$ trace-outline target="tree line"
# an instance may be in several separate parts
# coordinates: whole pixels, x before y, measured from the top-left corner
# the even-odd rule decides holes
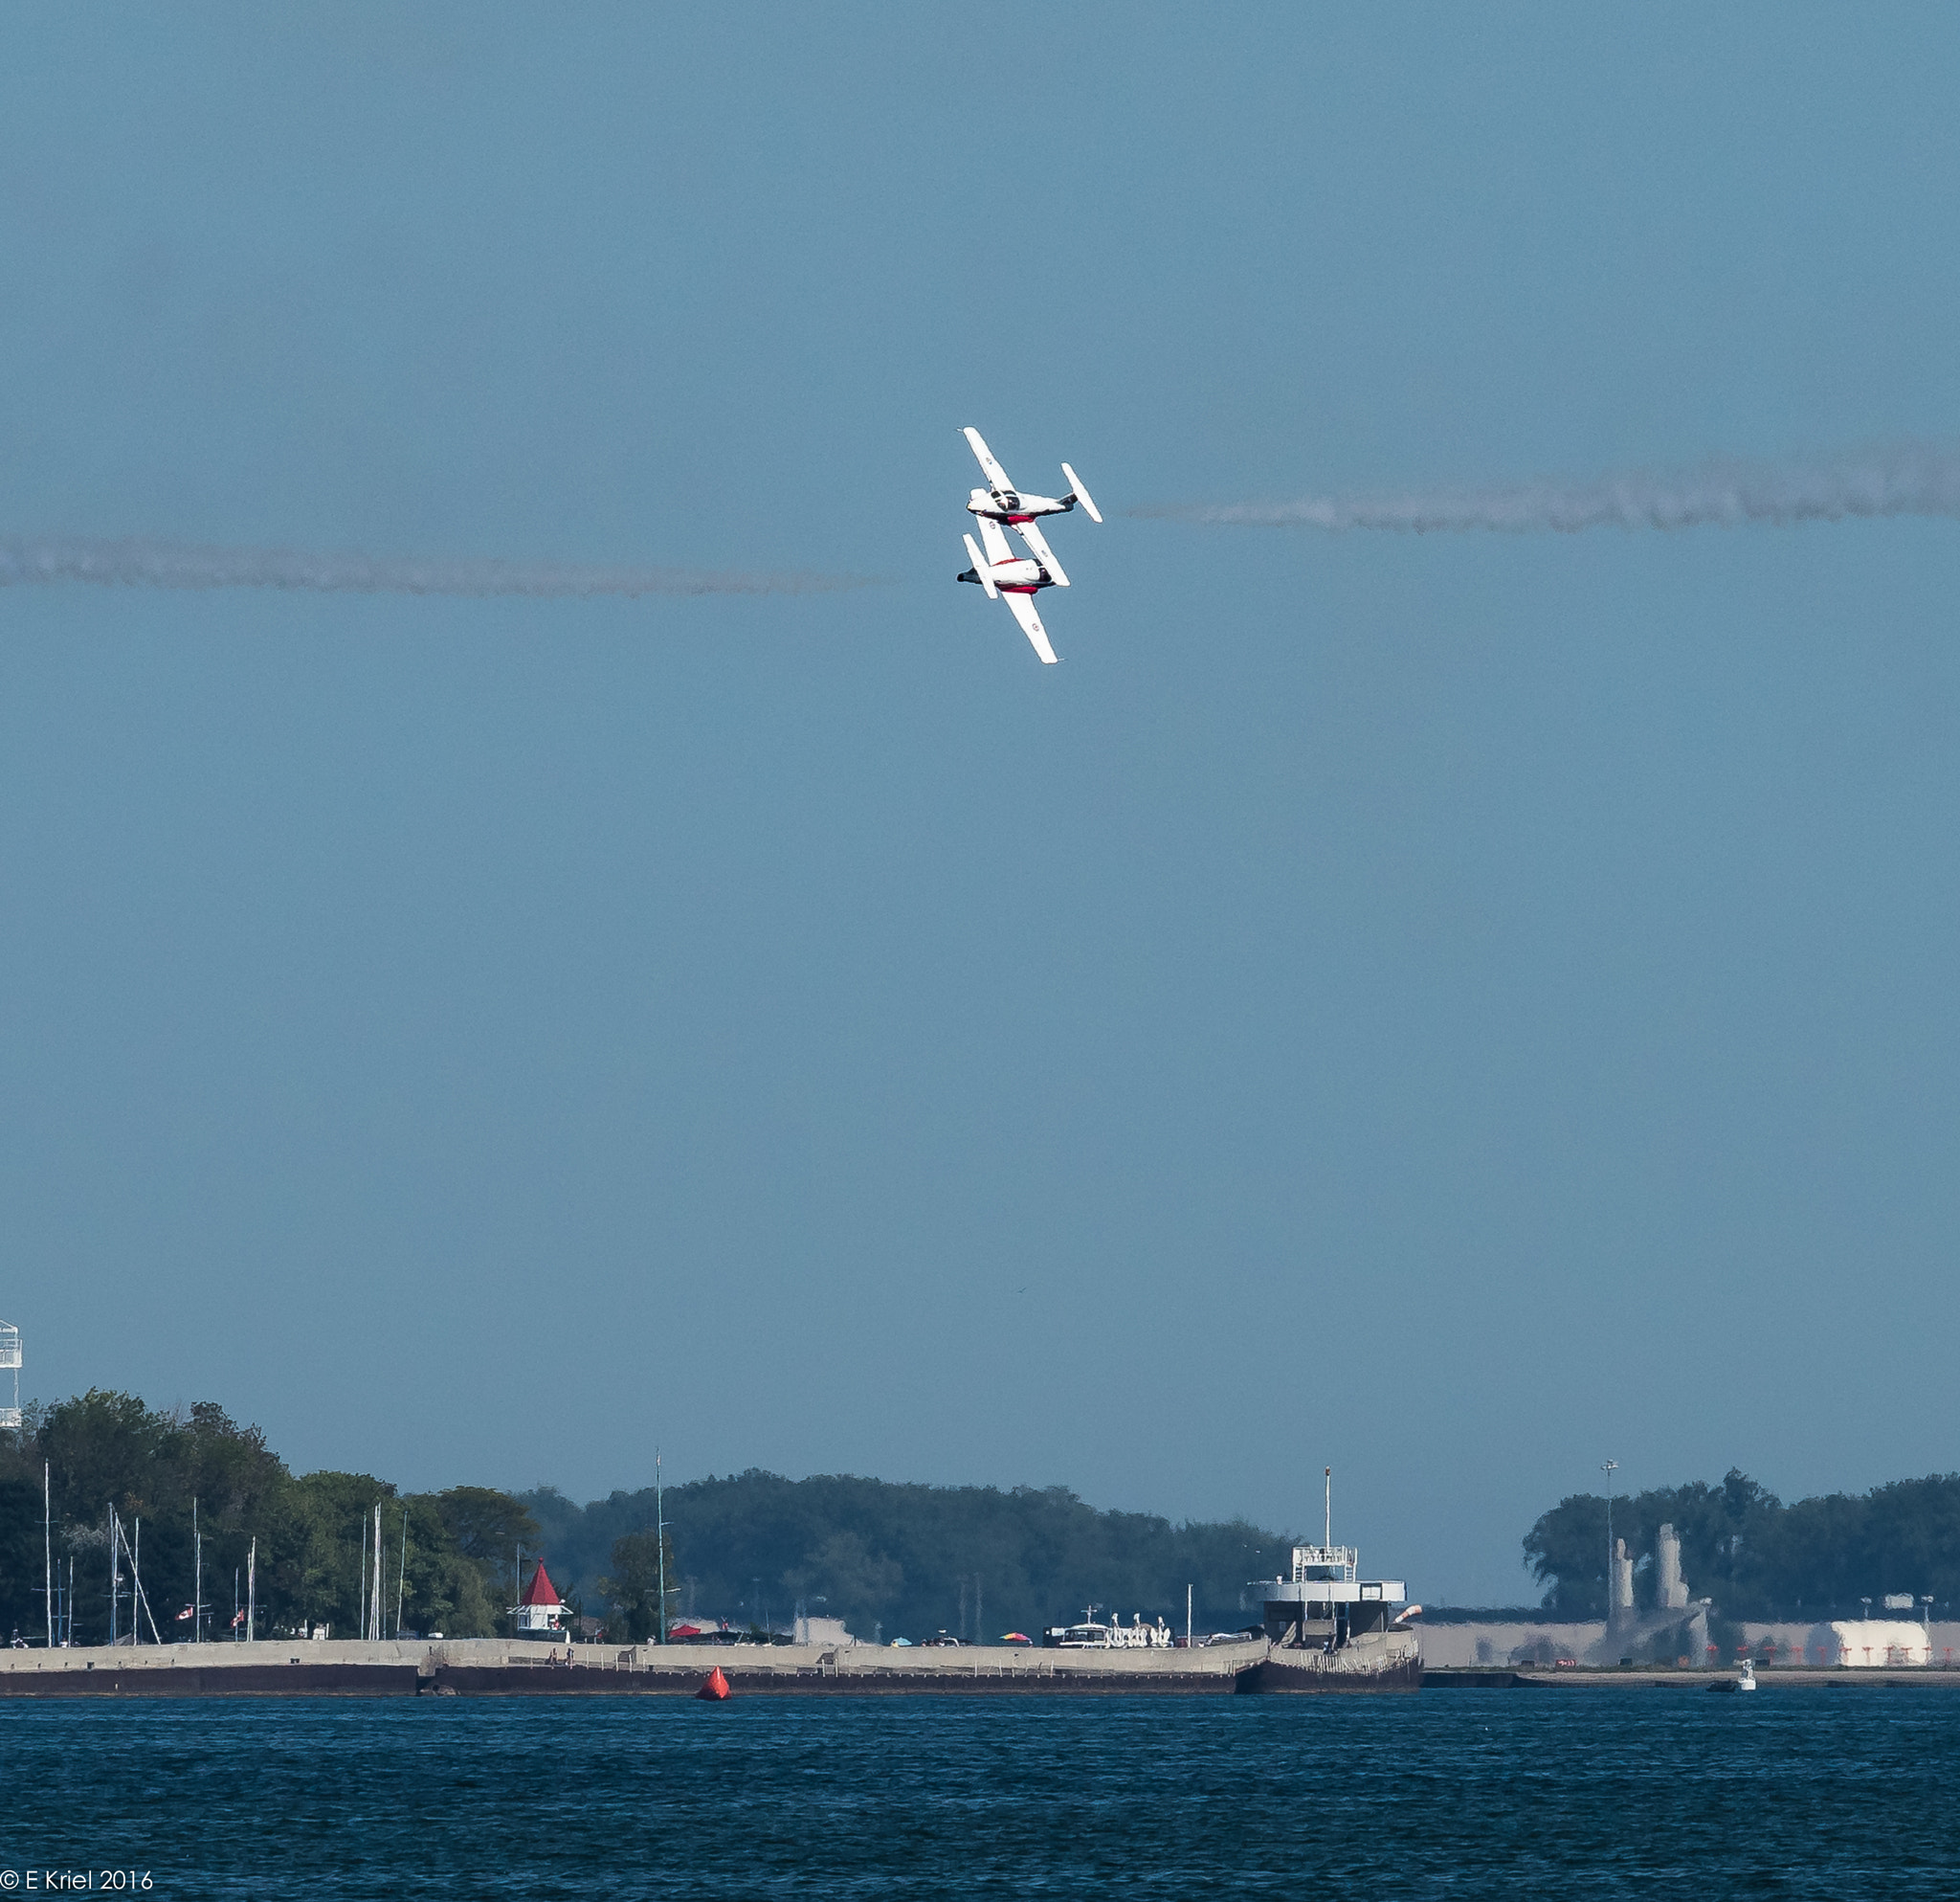
[[[1682,1571],[1693,1598],[1709,1598],[1726,1618],[1766,1620],[1861,1616],[1865,1599],[1876,1608],[1889,1593],[1932,1598],[1936,1611],[1960,1600],[1960,1474],[1938,1474],[1882,1485],[1863,1494],[1836,1493],[1786,1503],[1748,1475],[1732,1468],[1718,1485],[1693,1481],[1612,1501],[1613,1534],[1635,1559],[1636,1607],[1649,1609],[1656,1601],[1656,1555],[1659,1525],[1670,1522],[1681,1539]],[[1607,1500],[1598,1494],[1571,1494],[1539,1518],[1524,1539],[1525,1560],[1544,1591],[1544,1607],[1571,1618],[1603,1618],[1607,1602]]]
[[[1197,1631],[1238,1628],[1261,1615],[1246,1582],[1288,1567],[1293,1537],[1239,1521],[1176,1524],[1161,1516],[1097,1510],[1064,1488],[942,1487],[832,1475],[794,1480],[754,1469],[669,1488],[658,1509],[670,1539],[670,1617],[725,1618],[736,1626],[787,1627],[797,1613],[839,1619],[860,1639],[928,1638],[942,1631],[970,1642],[1074,1620],[1089,1605],[1183,1627],[1189,1585]],[[566,1577],[587,1599],[606,1599],[606,1571],[621,1572],[619,1540],[655,1524],[657,1507],[652,1488],[580,1506],[550,1488],[521,1495]],[[639,1548],[642,1575],[653,1559],[650,1541]]]
[[[1077,1618],[1086,1605],[1183,1624],[1188,1585],[1198,1630],[1237,1628],[1259,1614],[1245,1582],[1283,1569],[1292,1537],[1239,1521],[1177,1525],[1155,1515],[1098,1510],[1063,1488],[944,1488],[834,1475],[796,1481],[756,1470],[666,1489],[664,1568],[652,1488],[581,1506],[549,1488],[517,1495],[476,1486],[412,1494],[375,1475],[330,1471],[294,1475],[256,1426],[238,1424],[215,1402],[163,1412],[128,1393],[97,1391],[28,1411],[21,1430],[0,1433],[0,1637],[44,1633],[43,1470],[50,1480],[52,1552],[60,1587],[73,1576],[73,1642],[104,1643],[110,1630],[111,1509],[132,1533],[140,1520],[144,1591],[162,1638],[189,1635],[196,1572],[193,1526],[202,1538],[206,1632],[226,1636],[256,1541],[256,1632],[285,1634],[327,1624],[335,1637],[360,1636],[376,1504],[382,1506],[384,1629],[469,1637],[505,1634],[521,1576],[542,1555],[566,1600],[610,1639],[641,1643],[657,1632],[663,1571],[669,1615],[782,1630],[797,1612],[841,1620],[860,1638],[995,1637]],[[129,1631],[126,1557],[120,1629]]]
[[[242,1600],[248,1565],[253,1569],[259,1636],[327,1625],[335,1637],[359,1637],[364,1588],[372,1576],[374,1507],[381,1505],[384,1628],[493,1636],[505,1628],[520,1549],[537,1552],[539,1528],[519,1500],[496,1489],[460,1487],[431,1494],[406,1494],[372,1475],[327,1471],[294,1476],[255,1426],[240,1426],[213,1402],[169,1412],[151,1409],[133,1395],[95,1390],[68,1400],[26,1409],[22,1429],[0,1434],[0,1635],[45,1636],[48,1545],[60,1588],[73,1577],[72,1631],[76,1645],[106,1643],[110,1628],[111,1509],[130,1535],[138,1526],[145,1610],[133,1610],[128,1596],[129,1559],[122,1555],[121,1631],[141,1616],[144,1642],[189,1635],[198,1567],[195,1535],[201,1533],[206,1631],[229,1636],[235,1586]],[[52,1521],[44,1543],[44,1503]]]
[[[469,1637],[506,1633],[523,1565],[543,1555],[565,1597],[611,1639],[641,1643],[657,1632],[663,1575],[669,1615],[781,1630],[798,1612],[842,1620],[857,1636],[992,1638],[1069,1620],[1088,1605],[1182,1623],[1189,1585],[1198,1630],[1234,1629],[1258,1615],[1246,1582],[1282,1571],[1293,1536],[1238,1521],[1175,1524],[1156,1515],[1098,1510],[1063,1488],[934,1487],[834,1475],[796,1480],[756,1470],[672,1487],[657,1507],[652,1488],[581,1505],[549,1488],[520,1494],[469,1486],[412,1494],[377,1476],[326,1470],[295,1476],[254,1426],[241,1426],[214,1402],[159,1412],[128,1393],[96,1392],[29,1409],[20,1431],[0,1433],[0,1636],[44,1632],[43,1466],[48,1475],[56,1581],[74,1580],[72,1635],[78,1644],[104,1642],[109,1632],[110,1509],[141,1535],[144,1587],[162,1637],[186,1635],[196,1573],[192,1524],[202,1535],[207,1631],[225,1634],[256,1538],[257,1629],[270,1635],[327,1624],[336,1636],[358,1636],[375,1505],[382,1506],[385,1628]],[[1853,1616],[1895,1592],[1960,1604],[1960,1474],[1935,1475],[1788,1503],[1734,1469],[1719,1483],[1689,1482],[1613,1500],[1613,1530],[1635,1558],[1636,1605],[1653,1607],[1659,1526],[1674,1525],[1690,1591],[1729,1619]],[[1581,1492],[1545,1512],[1524,1537],[1524,1555],[1551,1614],[1598,1619],[1606,1610],[1607,1499]]]

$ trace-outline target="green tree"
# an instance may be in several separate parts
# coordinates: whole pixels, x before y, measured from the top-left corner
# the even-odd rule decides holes
[[[37,1632],[46,1633],[45,1600],[41,1593],[44,1579],[41,1487],[23,1470],[0,1469],[0,1643],[6,1643],[15,1631],[32,1641]]]
[[[75,1565],[75,1634],[78,1642],[97,1642],[108,1634],[109,1510],[118,1512],[133,1535],[140,1524],[144,1588],[162,1636],[175,1635],[175,1610],[192,1598],[197,1567],[193,1525],[203,1533],[208,1599],[233,1565],[244,1569],[253,1533],[275,1535],[290,1476],[256,1428],[239,1427],[213,1402],[167,1413],[150,1409],[135,1395],[93,1390],[63,1402],[32,1407],[22,1432],[8,1435],[0,1465],[30,1487],[35,1545],[38,1541],[41,1467],[45,1461],[52,1478],[56,1556],[65,1584],[71,1559]],[[276,1588],[260,1601],[269,1608],[278,1598]],[[129,1611],[125,1600],[120,1623],[127,1631]]]
[[[1645,1609],[1655,1604],[1655,1557],[1659,1525],[1671,1522],[1681,1541],[1682,1574],[1694,1598],[1708,1598],[1730,1619],[1858,1614],[1861,1599],[1906,1591],[1945,1605],[1960,1601],[1960,1476],[1949,1474],[1895,1482],[1865,1495],[1830,1494],[1786,1504],[1748,1476],[1733,1468],[1717,1484],[1695,1481],[1615,1501],[1614,1527],[1637,1560],[1636,1602]],[[1545,1591],[1545,1606],[1572,1616],[1601,1616],[1604,1606],[1605,1501],[1593,1495],[1574,1495],[1540,1518],[1524,1539],[1526,1558]]]
[[[468,1562],[475,1575],[474,1582],[458,1570],[452,1577],[456,1607],[453,1619],[468,1630],[450,1631],[448,1635],[488,1635],[510,1628],[508,1615],[496,1607],[515,1605],[523,1583],[518,1555],[521,1550],[536,1559],[540,1544],[540,1527],[522,1500],[492,1488],[461,1486],[433,1495],[434,1502],[458,1555]]]
[[[598,1581],[599,1592],[612,1604],[626,1642],[637,1645],[658,1638],[660,1628],[661,1556],[664,1552],[668,1620],[671,1623],[678,1578],[671,1534],[661,1535],[649,1528],[615,1538],[611,1551],[612,1573]],[[609,1635],[616,1635],[609,1623]]]
[[[921,1636],[965,1624],[968,1634],[1028,1630],[1078,1615],[1085,1603],[1164,1617],[1182,1627],[1187,1584],[1193,1586],[1199,1629],[1235,1627],[1257,1616],[1245,1581],[1274,1575],[1287,1562],[1291,1537],[1238,1522],[1177,1525],[1156,1515],[1101,1512],[1063,1488],[936,1488],[845,1476],[818,1476],[797,1482],[755,1470],[667,1488],[664,1508],[682,1570],[677,1611],[749,1622],[766,1610],[772,1624],[786,1622],[797,1599],[828,1600],[822,1608],[868,1638],[875,1626]],[[555,1492],[526,1494],[569,1581],[591,1581],[608,1569],[611,1544],[653,1521],[656,1499],[649,1488],[577,1507]]]
[[[536,1525],[521,1503],[488,1488],[457,1488],[445,1494],[401,1499],[392,1484],[374,1476],[323,1471],[294,1479],[256,1426],[241,1426],[212,1401],[167,1413],[149,1408],[136,1396],[94,1390],[67,1401],[31,1408],[22,1431],[0,1434],[0,1617],[29,1635],[46,1628],[41,1598],[41,1464],[48,1462],[53,1483],[56,1557],[64,1580],[74,1559],[77,1642],[99,1642],[108,1635],[109,1510],[140,1529],[144,1584],[162,1637],[189,1635],[173,1614],[195,1597],[200,1533],[205,1600],[219,1636],[229,1623],[234,1576],[241,1591],[256,1545],[258,1630],[286,1631],[325,1623],[340,1637],[358,1634],[364,1594],[372,1587],[372,1509],[382,1505],[382,1626],[488,1636],[500,1630],[517,1538],[535,1543]],[[126,1598],[120,1623],[129,1629]]]
[[[890,1617],[904,1593],[904,1568],[895,1559],[872,1553],[858,1533],[845,1531],[832,1533],[783,1577],[786,1592],[808,1602],[822,1598],[825,1615],[845,1620],[849,1627],[868,1632]]]
[[[1578,1494],[1569,1496],[1537,1520],[1523,1541],[1526,1561],[1535,1578],[1544,1588],[1543,1607],[1572,1619],[1604,1618],[1607,1602],[1607,1501],[1599,1495]]]

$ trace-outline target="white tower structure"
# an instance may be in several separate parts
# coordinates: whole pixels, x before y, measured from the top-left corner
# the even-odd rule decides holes
[[[0,1323],[0,1371],[11,1370],[11,1405],[0,1405],[0,1429],[18,1429],[22,1423],[22,1412],[19,1401],[19,1372],[22,1362],[21,1335],[18,1328],[10,1324]]]
[[[1680,1539],[1672,1523],[1663,1523],[1659,1529],[1657,1548],[1659,1601],[1662,1609],[1684,1610],[1688,1605],[1688,1588],[1681,1574]]]

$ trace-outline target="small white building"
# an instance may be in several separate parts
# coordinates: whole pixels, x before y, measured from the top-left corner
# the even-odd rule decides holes
[[[799,1645],[838,1646],[855,1646],[858,1641],[849,1632],[842,1619],[805,1616],[795,1619],[793,1626],[793,1642]]]
[[[548,1576],[544,1562],[540,1560],[530,1580],[522,1593],[520,1602],[512,1611],[514,1634],[520,1637],[555,1638],[560,1637],[566,1608]]]
[[[1811,1662],[1851,1668],[1878,1668],[1930,1666],[1932,1659],[1931,1634],[1923,1624],[1909,1621],[1848,1620],[1820,1624],[1812,1630],[1806,1645]]]

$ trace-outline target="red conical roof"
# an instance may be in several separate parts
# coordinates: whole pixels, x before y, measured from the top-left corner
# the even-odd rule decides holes
[[[541,1559],[529,1583],[523,1592],[520,1602],[526,1606],[537,1606],[557,1607],[562,1601],[546,1570],[545,1563]]]

